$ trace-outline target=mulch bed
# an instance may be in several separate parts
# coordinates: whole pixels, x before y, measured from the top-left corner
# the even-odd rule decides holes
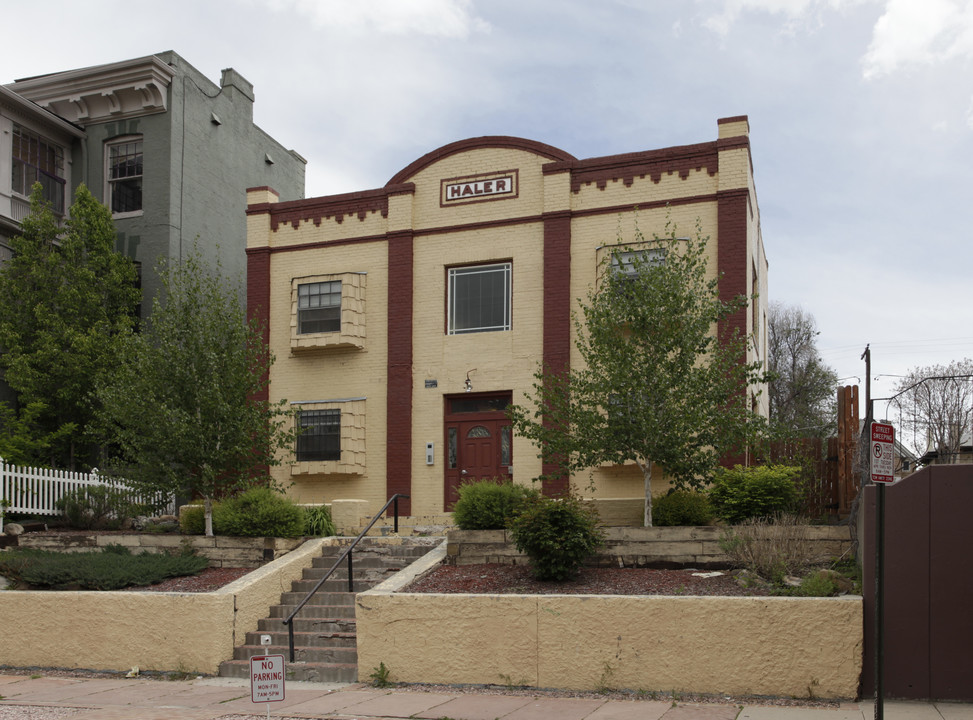
[[[577,578],[563,582],[548,582],[536,580],[527,565],[480,564],[463,566],[440,566],[405,588],[404,592],[427,593],[526,594],[588,594],[722,596],[765,596],[771,594],[766,589],[741,587],[734,576],[725,571],[718,575],[698,570],[665,570],[641,568],[582,568]]]

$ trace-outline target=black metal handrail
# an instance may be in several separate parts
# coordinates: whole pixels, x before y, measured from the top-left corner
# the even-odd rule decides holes
[[[353,593],[353,566],[352,553],[355,547],[389,507],[393,504],[394,532],[398,534],[398,502],[399,498],[409,499],[410,495],[395,493],[376,514],[369,523],[339,557],[331,568],[307,594],[304,598],[282,623],[288,627],[289,639],[289,662],[295,662],[295,655],[293,621],[297,613],[308,603],[311,598],[330,577],[347,556],[348,566],[348,591]]]

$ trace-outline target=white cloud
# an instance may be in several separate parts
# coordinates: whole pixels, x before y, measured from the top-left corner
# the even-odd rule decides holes
[[[884,13],[875,24],[871,43],[863,59],[863,74],[866,79],[880,78],[904,67],[918,65],[932,65],[957,57],[973,58],[973,0],[925,0],[921,3],[910,0],[889,0]]]
[[[355,33],[375,32],[388,35],[422,35],[451,38],[464,38],[475,32],[490,32],[489,23],[475,15],[472,0],[262,0],[273,10],[280,12],[293,11],[307,18],[317,27],[333,29]]]
[[[774,15],[783,15],[786,21],[783,29],[787,32],[792,32],[797,22],[806,20],[813,9],[823,7],[836,8],[858,2],[860,0],[726,0],[720,13],[708,17],[703,21],[706,27],[722,36],[726,36],[741,14],[748,12],[762,12]]]

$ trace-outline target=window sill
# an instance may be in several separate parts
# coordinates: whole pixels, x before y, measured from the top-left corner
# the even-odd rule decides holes
[[[337,333],[315,333],[313,334],[296,335],[291,337],[291,351],[295,353],[311,351],[324,351],[334,349],[355,349],[360,350],[364,348],[364,338]]]
[[[364,465],[350,464],[339,461],[309,461],[307,462],[299,462],[290,464],[290,472],[291,476],[347,475],[362,475],[366,472]]]
[[[135,211],[114,213],[112,215],[113,220],[133,218],[142,216],[144,211],[142,210]]]

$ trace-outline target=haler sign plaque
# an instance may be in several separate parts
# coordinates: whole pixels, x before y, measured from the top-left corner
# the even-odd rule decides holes
[[[894,460],[894,429],[891,424],[872,422],[871,427],[870,458],[871,476],[872,482],[883,483],[889,483],[893,482]]]

